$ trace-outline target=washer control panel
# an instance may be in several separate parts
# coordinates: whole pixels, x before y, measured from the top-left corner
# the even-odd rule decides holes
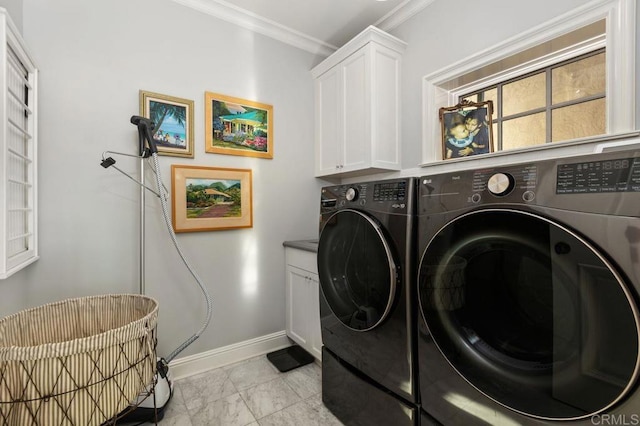
[[[410,211],[409,200],[409,195],[414,187],[414,178],[405,178],[401,179],[331,186],[322,188],[321,195],[321,210],[323,213],[342,208],[357,208],[388,211],[392,211],[402,213]]]
[[[487,183],[488,189],[491,193],[497,196],[501,196],[506,195],[511,192],[514,186],[515,181],[512,175],[503,173],[494,173],[489,179]]]
[[[353,186],[348,188],[347,189],[345,193],[345,197],[347,201],[354,201],[358,198],[359,192],[358,193],[358,188]]]
[[[592,213],[636,217],[638,213],[637,197],[631,195],[640,193],[640,148],[584,155],[567,158],[553,159],[510,165],[489,167],[473,170],[464,170],[423,176],[419,178],[418,199],[418,214],[431,214],[467,208],[486,207],[496,205],[529,206],[533,208],[551,208]]]
[[[496,196],[504,196],[518,189],[535,191],[538,180],[538,166],[531,164],[528,164],[520,166],[514,167],[484,169],[472,171],[472,191],[476,193],[480,193],[488,189],[490,193]]]
[[[640,192],[640,158],[629,157],[631,158],[618,158],[596,161],[585,161],[558,165],[557,170],[556,194],[623,192]]]
[[[532,204],[536,198],[539,184],[542,173],[538,165],[529,163],[515,166],[495,167],[446,173],[441,175],[427,176],[420,178],[419,198],[424,206],[427,202],[444,203],[442,208],[455,209],[474,205],[511,202]]]

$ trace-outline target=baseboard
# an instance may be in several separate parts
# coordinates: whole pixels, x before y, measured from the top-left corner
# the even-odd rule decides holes
[[[292,345],[292,341],[287,336],[285,331],[282,331],[208,351],[176,359],[169,364],[172,380],[176,380],[213,369],[221,367],[287,347]]]

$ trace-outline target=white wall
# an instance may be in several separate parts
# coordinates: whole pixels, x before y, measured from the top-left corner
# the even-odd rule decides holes
[[[166,0],[24,0],[23,35],[39,68],[39,105],[40,261],[0,283],[0,316],[63,298],[97,294],[138,291],[138,187],[113,169],[105,170],[99,164],[103,150],[136,153],[137,131],[128,118],[139,113],[138,93],[139,89],[195,100],[195,160],[161,156],[162,176],[170,189],[170,164],[182,164],[253,169],[253,227],[249,229],[181,234],[177,236],[185,252],[211,292],[214,303],[213,321],[207,332],[180,356],[209,350],[284,330],[284,240],[317,237],[319,182],[313,178],[313,85],[309,71],[314,64],[313,55]],[[205,313],[202,296],[177,256],[162,223],[157,198],[147,196],[147,294],[160,300],[159,354],[164,356],[198,329]],[[274,160],[204,153],[204,94],[206,90],[270,104],[274,107]],[[136,174],[139,162],[116,157],[119,166]]]
[[[5,8],[9,14],[18,31],[22,32],[23,8],[23,0],[0,0],[0,7]]]

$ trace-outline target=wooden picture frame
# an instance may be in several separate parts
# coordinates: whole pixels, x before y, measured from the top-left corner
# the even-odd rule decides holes
[[[205,152],[212,153],[264,158],[272,160],[274,147],[273,132],[273,106],[265,104],[210,92],[205,92]]]
[[[159,155],[194,158],[194,141],[193,120],[194,101],[141,90],[139,94],[140,108],[140,114],[154,122],[153,137],[157,147]]]
[[[440,108],[439,115],[441,124],[442,146],[443,160],[465,157],[493,152],[493,140],[492,121],[493,101],[477,102],[471,102],[465,100],[454,106]]]
[[[242,169],[209,167],[182,165],[171,165],[172,185],[172,219],[174,232],[189,232],[221,230],[252,227],[252,169]]]

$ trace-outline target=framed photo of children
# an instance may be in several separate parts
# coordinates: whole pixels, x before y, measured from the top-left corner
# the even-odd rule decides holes
[[[140,102],[140,114],[154,122],[153,137],[160,155],[194,158],[193,119],[194,101],[140,90],[139,94]]]
[[[469,101],[464,101],[452,107],[444,107],[439,109],[439,115],[442,131],[443,160],[465,157],[493,152],[492,112],[494,107],[492,101],[474,103]]]
[[[175,232],[189,232],[221,230],[252,227],[252,169],[217,168],[211,167],[180,165],[173,164],[171,168],[172,182],[172,223]]]
[[[261,103],[209,92],[205,92],[205,152],[212,153],[246,156],[272,159],[274,143],[273,138],[273,106]]]

